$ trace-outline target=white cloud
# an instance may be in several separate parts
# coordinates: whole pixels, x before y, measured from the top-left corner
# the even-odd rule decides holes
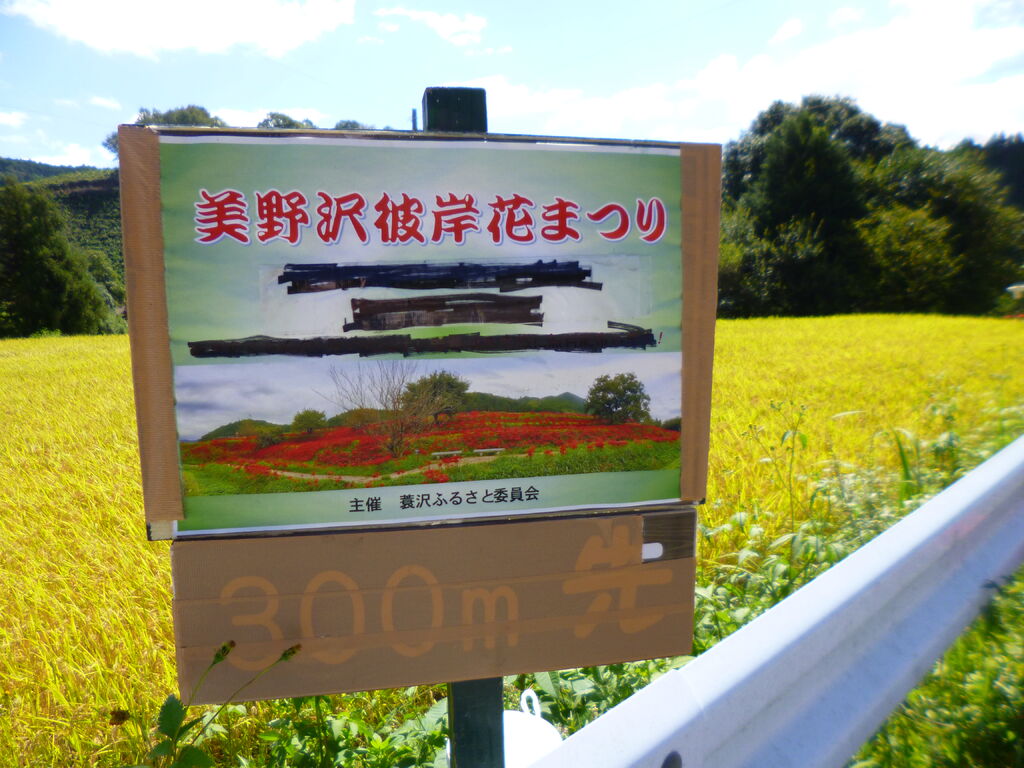
[[[229,126],[238,127],[256,127],[271,111],[285,114],[297,120],[303,120],[308,119],[318,126],[323,127],[333,127],[333,120],[330,126],[325,125],[330,119],[326,114],[314,108],[298,107],[291,108],[262,108],[247,110],[228,108],[213,109],[212,114],[224,120]]]
[[[357,39],[357,44],[366,44],[379,45],[384,43],[384,40],[378,37],[372,36],[362,36]]]
[[[0,112],[0,126],[11,127],[19,127],[24,124],[28,117],[26,113],[18,111],[12,111],[10,112]]]
[[[579,89],[561,88],[535,90],[526,85],[511,82],[503,75],[445,83],[451,86],[481,87],[487,89],[488,121],[492,130],[499,132],[568,136],[599,136],[638,139],[691,140],[711,140],[705,136],[695,138],[692,133],[682,134],[691,108],[674,86],[658,83],[632,88],[601,96],[592,96]]]
[[[792,39],[798,36],[803,32],[804,28],[803,22],[797,18],[791,18],[782,24],[770,40],[770,44],[778,44]]]
[[[89,98],[90,105],[118,111],[122,109],[121,104],[115,99],[96,96]]]
[[[845,6],[837,9],[829,16],[828,22],[828,26],[832,28],[837,28],[860,21],[864,15],[863,9]]]
[[[1024,4],[1017,0],[988,0],[980,5],[978,20],[982,25],[995,26],[1001,26],[1024,23]]]
[[[413,10],[400,7],[379,9],[374,12],[376,16],[395,16],[408,18],[409,20],[424,24],[448,42],[457,46],[478,45],[481,40],[481,33],[486,26],[487,22],[483,17],[468,13],[462,16],[450,13],[440,13],[433,11],[425,11]]]
[[[400,29],[400,25],[393,22],[378,22],[378,28],[382,31],[388,33],[395,33]]]
[[[833,34],[810,45],[779,50],[742,59],[726,52],[707,62],[700,71],[682,80],[656,82],[599,96],[568,88],[535,89],[500,76],[449,84],[487,87],[489,122],[494,131],[625,138],[723,142],[737,138],[759,112],[778,99],[795,102],[810,94],[851,96],[864,110],[884,121],[905,124],[912,135],[926,144],[949,148],[967,136],[985,142],[993,132],[1024,132],[1024,70],[1019,61],[1024,48],[1024,19],[1001,27],[982,26],[979,20],[983,5],[977,0],[897,0],[892,16],[884,23]]]
[[[497,48],[489,47],[481,49],[470,49],[465,52],[467,56],[483,56],[506,55],[512,52],[513,48],[507,45]]]
[[[3,13],[24,16],[40,27],[103,52],[125,52],[154,59],[159,52],[193,49],[203,53],[220,53],[239,45],[251,45],[270,57],[278,57],[342,25],[354,23],[354,0],[181,0],[159,3],[128,0],[12,0],[3,6]]]
[[[84,147],[74,143],[62,144],[55,154],[36,156],[32,157],[35,161],[48,164],[76,166],[83,165],[109,165],[109,159],[104,151],[102,159],[99,151]]]

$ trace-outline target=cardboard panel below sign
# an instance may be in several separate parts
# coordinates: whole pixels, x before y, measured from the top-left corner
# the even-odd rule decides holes
[[[692,637],[695,510],[687,508],[663,513],[427,529],[209,541],[177,541],[172,547],[175,623],[180,689],[196,703],[222,702],[297,643],[303,647],[290,661],[276,665],[236,696],[238,700],[288,697],[464,680],[688,653]],[[193,692],[219,645],[231,640],[238,644],[224,663],[217,665]]]

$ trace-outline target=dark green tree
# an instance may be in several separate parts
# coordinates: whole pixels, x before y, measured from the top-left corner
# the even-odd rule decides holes
[[[266,117],[256,126],[261,129],[316,129],[317,127],[313,122],[308,119],[300,121],[293,118],[286,114],[277,112],[269,112]]]
[[[951,305],[958,285],[957,276],[963,267],[962,260],[952,253],[949,238],[949,224],[943,219],[932,216],[927,208],[912,209],[900,204],[874,209],[858,223],[859,233],[873,263],[875,276],[865,308],[877,311],[940,312]]]
[[[976,156],[958,151],[945,152],[929,149],[915,149],[897,152],[873,167],[866,180],[866,193],[873,209],[907,209],[920,212],[939,223],[944,234],[942,241],[948,249],[945,296],[937,310],[948,313],[981,313],[990,311],[1003,293],[1007,285],[1024,277],[1021,268],[1024,263],[1024,213],[1006,203],[1006,191],[998,174],[985,168]]]
[[[318,429],[323,428],[326,424],[327,418],[324,412],[312,409],[305,409],[295,414],[291,426],[292,432],[302,432],[309,434]]]
[[[777,313],[805,315],[847,312],[856,308],[867,279],[867,264],[853,224],[865,211],[858,177],[848,150],[805,110],[786,116],[764,144],[764,160],[758,177],[737,205],[747,209],[755,233],[765,247],[751,254],[751,270],[772,284],[764,288]]]
[[[1007,284],[1021,279],[1020,265],[1024,262],[1021,212],[1009,204],[1003,183],[1013,178],[1020,156],[1021,138],[995,137],[985,148],[968,141],[949,152],[919,148],[902,126],[882,123],[847,98],[808,96],[798,105],[776,102],[759,115],[739,141],[728,144],[724,154],[719,310],[722,316],[820,314],[854,311],[937,311],[949,313],[992,312]],[[984,167],[997,162],[1003,178]]]
[[[807,115],[814,124],[824,129],[830,138],[842,145],[854,161],[877,160],[898,149],[914,146],[914,142],[903,126],[881,122],[871,115],[862,111],[851,98],[812,95],[804,98],[799,106],[778,100],[760,113],[740,139],[726,144],[723,156],[723,199],[738,201],[759,178],[766,155],[766,146],[769,139],[780,127],[785,120],[797,114]]]
[[[71,334],[95,333],[103,329],[110,317],[100,289],[90,274],[86,258],[70,246],[64,234],[65,222],[55,202],[44,191],[26,186],[9,177],[0,191],[0,336],[26,336],[40,331],[53,330]]]
[[[603,420],[613,424],[648,421],[651,417],[649,412],[650,398],[643,385],[633,373],[623,373],[612,376],[606,375],[598,377],[589,389],[586,400],[585,411]]]
[[[341,119],[334,125],[333,130],[375,130],[373,126],[367,125],[355,120],[349,119]]]
[[[991,169],[1001,173],[1004,183],[1009,191],[1008,202],[1024,210],[1024,134],[1019,133],[1011,136],[1001,134],[990,139],[983,147],[983,156],[985,164]]]
[[[227,127],[226,123],[218,117],[211,115],[206,108],[195,105],[182,106],[164,111],[153,109],[140,108],[139,112],[134,124],[139,125],[203,126],[214,127]],[[114,154],[118,155],[118,143],[116,130],[104,139],[103,146]]]
[[[793,218],[820,223],[827,231],[827,235],[836,234],[864,212],[857,177],[849,154],[842,145],[831,138],[827,130],[816,124],[808,113],[802,111],[786,119],[766,142],[764,162],[758,179],[741,201],[751,209],[759,234],[771,233]]]
[[[459,411],[465,410],[469,386],[469,382],[454,374],[447,371],[438,371],[413,381],[406,386],[403,398],[406,404],[419,403],[429,403],[428,408],[438,411],[442,410]]]

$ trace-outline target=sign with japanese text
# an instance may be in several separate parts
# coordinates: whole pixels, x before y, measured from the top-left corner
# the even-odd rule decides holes
[[[173,537],[383,526],[650,508],[701,500],[706,452],[706,399],[690,381],[710,381],[711,323],[703,309],[688,326],[683,317],[708,302],[690,298],[709,262],[698,254],[686,270],[684,242],[706,228],[686,219],[687,145],[460,140],[385,134],[377,138],[122,128],[129,288],[136,287],[132,329],[148,520],[172,523]],[[153,167],[132,196],[135,146]],[[683,369],[685,345],[701,351]]]
[[[475,678],[681,654],[689,650],[693,616],[695,512],[706,482],[718,229],[720,147],[505,137],[461,138],[399,134],[279,133],[122,127],[119,136],[128,307],[146,516],[151,538],[172,538],[176,649],[181,693],[197,703],[244,699],[309,695]],[[210,661],[228,640],[235,648],[211,670]]]

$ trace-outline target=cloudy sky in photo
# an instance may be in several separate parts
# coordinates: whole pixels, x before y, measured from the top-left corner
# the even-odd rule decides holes
[[[331,375],[332,366],[349,368],[354,365],[374,367],[379,362],[295,357],[284,362],[234,363],[175,367],[175,392],[180,439],[196,439],[219,426],[249,417],[276,423],[290,423],[296,412],[309,408],[332,415],[346,409],[337,403]],[[470,390],[515,398],[552,396],[570,392],[584,398],[597,376],[634,372],[651,397],[651,415],[661,420],[680,415],[680,359],[678,353],[606,354],[597,355],[538,352],[526,357],[500,356],[455,360],[384,361],[380,364],[409,366],[414,379],[441,370],[452,372],[470,383]]]
[[[571,0],[491,4],[429,0],[185,0],[0,0],[0,155],[59,164],[112,166],[116,160],[100,144],[118,123],[133,121],[140,107],[164,110],[188,104],[200,104],[232,125],[251,126],[274,110],[330,128],[341,118],[407,130],[426,86],[469,85],[487,88],[490,129],[496,132],[718,142],[735,139],[772,100],[796,101],[809,93],[849,96],[883,121],[902,123],[923,143],[946,148],[967,137],[983,142],[995,133],[1024,131],[1024,2],[1018,0],[794,0],[782,3],[748,0],[600,3]]]

